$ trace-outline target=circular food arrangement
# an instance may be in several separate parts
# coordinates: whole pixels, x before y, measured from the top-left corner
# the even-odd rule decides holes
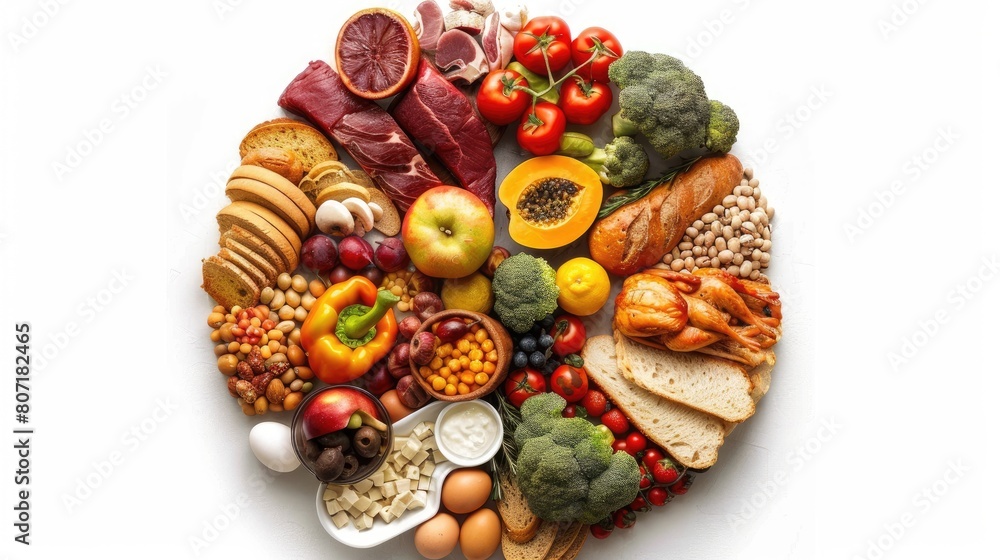
[[[446,6],[426,0],[408,17],[387,8],[363,9],[346,19],[333,44],[333,60],[309,62],[276,99],[285,116],[251,126],[238,148],[242,160],[226,184],[227,205],[218,210],[219,252],[203,260],[203,289],[214,303],[205,305],[220,378],[243,415],[268,417],[247,434],[252,455],[273,472],[291,472],[302,466],[316,478],[318,523],[337,541],[362,550],[404,537],[423,558],[436,559],[459,553],[466,558],[573,559],[591,538],[610,538],[688,492],[696,475],[717,464],[726,435],[751,417],[769,387],[782,331],[781,299],[768,280],[773,212],[755,174],[730,153],[740,129],[735,110],[708,95],[699,74],[671,55],[632,50],[610,31],[516,8],[495,7],[491,0],[452,1]],[[497,170],[500,148],[520,158],[505,176]],[[604,132],[612,140],[599,144],[583,130]]]

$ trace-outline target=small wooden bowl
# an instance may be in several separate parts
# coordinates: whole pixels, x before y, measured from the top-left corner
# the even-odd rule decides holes
[[[456,317],[480,322],[481,327],[485,328],[496,349],[498,356],[497,366],[495,371],[486,385],[464,395],[460,394],[449,396],[433,389],[430,383],[423,379],[419,372],[419,366],[411,358],[410,362],[411,372],[418,383],[428,394],[438,400],[452,402],[472,400],[483,397],[495,390],[504,381],[507,376],[513,352],[513,342],[504,327],[497,321],[484,314],[476,312],[456,309],[450,309],[439,312],[427,319],[416,332],[430,331],[434,324],[449,319]]]

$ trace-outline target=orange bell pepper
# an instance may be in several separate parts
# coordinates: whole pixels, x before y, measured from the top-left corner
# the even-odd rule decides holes
[[[345,383],[362,376],[391,351],[396,341],[398,330],[392,307],[400,299],[387,290],[380,290],[369,280],[362,276],[355,276],[345,281],[331,286],[314,304],[300,330],[300,341],[307,354],[310,367],[319,379],[330,384]]]

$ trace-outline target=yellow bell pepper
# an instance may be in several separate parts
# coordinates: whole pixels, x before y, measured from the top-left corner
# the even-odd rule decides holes
[[[391,351],[396,341],[398,330],[392,307],[400,299],[387,290],[380,290],[369,280],[362,276],[355,276],[345,281],[331,286],[314,304],[300,330],[300,341],[308,356],[309,365],[319,379],[330,384],[346,383],[363,375]]]

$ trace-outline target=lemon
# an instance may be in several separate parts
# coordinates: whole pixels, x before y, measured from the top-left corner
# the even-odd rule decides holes
[[[559,267],[556,272],[556,283],[560,290],[558,301],[560,307],[571,314],[582,316],[594,314],[602,308],[609,298],[611,286],[609,276],[603,267],[595,261],[585,257],[579,257],[570,260]]]
[[[478,271],[468,276],[455,279],[447,279],[442,283],[441,298],[445,309],[459,309],[484,313],[489,313],[492,309],[494,299],[491,280]]]

